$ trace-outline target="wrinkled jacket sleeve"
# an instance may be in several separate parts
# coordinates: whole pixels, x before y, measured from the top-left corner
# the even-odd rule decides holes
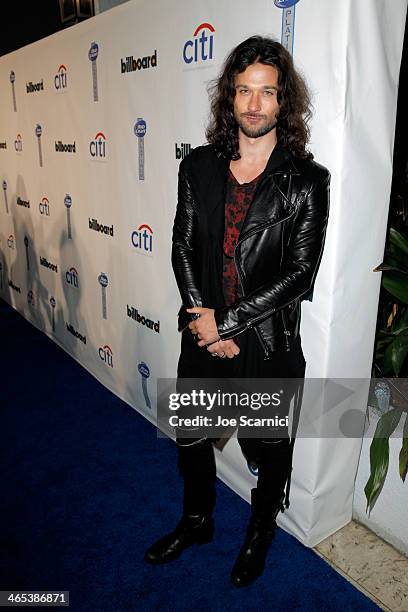
[[[327,175],[318,182],[313,184],[299,208],[287,250],[283,260],[280,273],[274,276],[257,289],[249,293],[232,305],[214,312],[219,334],[222,339],[231,338],[261,322],[275,312],[308,293],[312,286],[320,264],[325,238],[329,209],[329,194],[330,174],[327,170]]]
[[[198,283],[199,271],[197,268],[197,252],[196,252],[198,241],[196,240],[197,226],[197,205],[194,198],[189,180],[183,162],[180,165],[178,180],[178,200],[172,235],[172,265],[176,280],[184,307],[202,306],[202,301],[201,294]],[[193,318],[187,313],[188,321]]]

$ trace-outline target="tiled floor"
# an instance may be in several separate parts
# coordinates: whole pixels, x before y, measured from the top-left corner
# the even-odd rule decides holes
[[[364,526],[352,520],[351,522],[315,547],[314,550],[356,587],[377,603],[378,606],[384,610],[394,612],[408,612],[408,558]]]

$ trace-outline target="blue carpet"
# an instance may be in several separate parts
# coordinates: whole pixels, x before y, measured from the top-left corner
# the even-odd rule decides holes
[[[181,485],[176,469],[176,450],[172,441],[157,438],[155,428],[134,410],[107,390],[67,354],[6,304],[0,300],[0,333],[3,349],[0,356],[2,431],[0,453],[2,492],[0,508],[0,590],[69,590],[72,611],[215,611],[234,610],[371,611],[380,609],[339,575],[312,551],[278,528],[264,576],[248,588],[238,589],[229,584],[230,569],[240,546],[250,507],[222,483],[217,483],[216,536],[213,543],[187,550],[177,562],[161,567],[148,566],[142,559],[145,548],[175,525],[180,513]]]

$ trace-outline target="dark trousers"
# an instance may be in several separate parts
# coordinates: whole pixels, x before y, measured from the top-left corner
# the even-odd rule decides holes
[[[212,357],[206,348],[199,348],[189,329],[183,332],[177,373],[178,379],[253,379],[262,378],[289,379],[285,388],[286,394],[278,412],[281,417],[288,413],[292,397],[296,397],[297,411],[300,406],[302,386],[306,365],[299,337],[291,341],[290,350],[278,350],[273,353],[272,359],[265,361],[263,350],[255,331],[251,329],[238,336],[235,340],[240,347],[240,354],[232,359]],[[176,432],[176,441],[178,446],[179,468],[184,480],[184,512],[190,514],[211,513],[215,503],[215,486],[216,473],[213,440],[200,436],[192,429],[190,433],[186,430]],[[257,438],[246,436],[243,429],[239,427],[237,437],[242,451],[249,464],[258,468],[258,480],[257,487],[259,494],[269,499],[272,504],[281,500],[286,484],[286,506],[289,506],[289,490],[294,438],[290,439],[287,430],[278,436],[272,435],[266,431]]]

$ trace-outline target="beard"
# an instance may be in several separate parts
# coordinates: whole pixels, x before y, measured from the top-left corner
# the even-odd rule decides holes
[[[276,117],[271,118],[262,124],[260,125],[250,125],[245,122],[245,116],[239,115],[234,115],[239,127],[245,136],[252,138],[257,138],[265,135],[271,131],[277,126],[278,120]]]

